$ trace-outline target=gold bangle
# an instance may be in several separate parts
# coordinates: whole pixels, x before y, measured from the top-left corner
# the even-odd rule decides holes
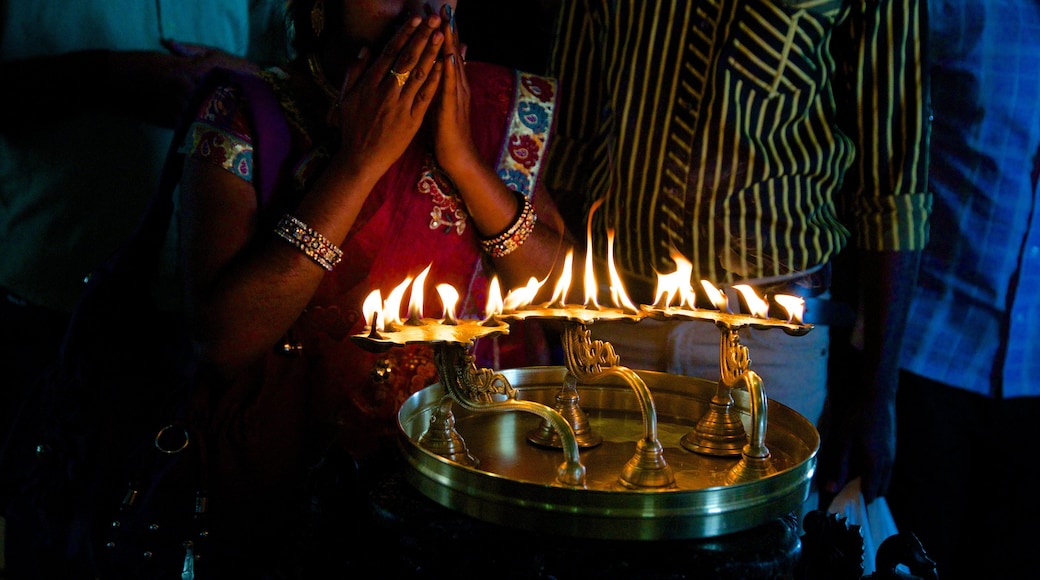
[[[503,258],[522,246],[533,232],[537,217],[533,206],[526,196],[518,192],[516,194],[520,202],[517,216],[509,227],[499,234],[489,237],[481,238],[480,242],[484,251],[492,258]]]
[[[289,214],[285,214],[276,225],[274,232],[281,238],[301,251],[309,258],[327,271],[331,271],[335,265],[341,261],[343,254],[342,250],[325,237],[312,229],[299,219]]]

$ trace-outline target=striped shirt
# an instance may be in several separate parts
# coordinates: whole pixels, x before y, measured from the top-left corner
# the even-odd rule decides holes
[[[576,232],[584,232],[588,212],[600,198],[592,217],[592,239],[597,255],[606,256],[607,230],[615,230],[614,259],[621,271],[650,284],[674,269],[673,251],[694,263],[694,277],[724,285],[739,280],[781,279],[825,265],[852,238],[861,248],[877,250],[919,250],[926,242],[928,210],[926,144],[928,128],[923,79],[923,0],[785,0],[569,0],[562,4],[549,72],[561,81],[561,104],[547,184]]]
[[[1035,0],[930,0],[931,83],[935,118],[931,146],[931,183],[935,198],[932,225],[933,238],[925,250],[904,339],[902,367],[933,380],[989,396],[1040,396],[1040,213],[1036,176],[1040,155],[1040,3]]]

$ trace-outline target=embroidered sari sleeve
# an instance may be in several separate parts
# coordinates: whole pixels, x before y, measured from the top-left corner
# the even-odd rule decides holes
[[[189,128],[180,152],[192,157],[218,166],[248,182],[253,181],[253,142],[248,130],[247,117],[241,97],[241,91],[237,87],[224,85],[217,88],[201,107]]]
[[[512,109],[509,113],[507,132],[496,169],[499,175],[509,188],[521,193],[530,198],[536,189],[552,130],[557,90],[555,79],[523,72],[516,71],[515,92]]]

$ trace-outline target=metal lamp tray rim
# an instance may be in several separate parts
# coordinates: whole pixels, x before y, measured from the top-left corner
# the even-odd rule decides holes
[[[444,506],[488,522],[575,537],[627,540],[685,539],[711,537],[748,529],[797,510],[807,497],[819,446],[819,434],[808,420],[777,401],[770,400],[766,442],[779,463],[777,473],[757,480],[727,485],[700,476],[706,470],[723,469],[737,460],[700,457],[674,444],[674,438],[662,437],[668,459],[677,463],[681,473],[696,473],[698,477],[678,477],[676,485],[665,489],[634,489],[612,485],[609,470],[630,442],[616,438],[638,411],[633,406],[629,387],[619,384],[578,385],[583,406],[591,421],[605,429],[609,444],[602,449],[581,450],[590,474],[596,475],[585,489],[554,484],[547,469],[545,479],[531,477],[532,463],[551,465],[560,451],[531,445],[522,439],[525,429],[539,420],[534,416],[517,412],[470,413],[455,406],[456,428],[481,462],[471,467],[434,454],[417,443],[433,410],[444,397],[445,390],[438,382],[412,395],[399,410],[398,423],[407,481],[422,494]],[[658,422],[675,432],[690,427],[714,395],[716,383],[702,379],[649,371],[636,371],[649,387],[657,404]],[[562,367],[527,367],[501,371],[522,397],[550,404],[567,371]],[[743,416],[749,414],[747,392],[736,390],[732,395]]]

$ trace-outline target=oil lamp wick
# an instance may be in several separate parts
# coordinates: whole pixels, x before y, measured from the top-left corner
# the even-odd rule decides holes
[[[377,325],[379,314],[378,310],[372,313],[372,317],[370,327],[370,332],[368,337],[372,339],[379,339],[383,338],[379,334],[377,330]]]

